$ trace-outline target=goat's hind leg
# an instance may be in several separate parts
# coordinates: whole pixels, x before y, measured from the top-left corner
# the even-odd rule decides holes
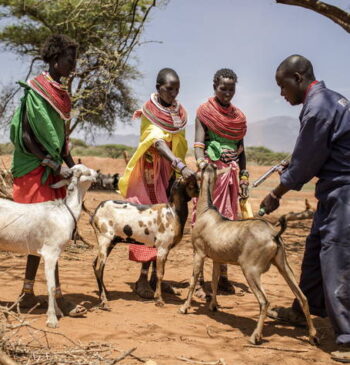
[[[169,253],[169,251],[170,250],[159,247],[158,250],[156,265],[157,273],[157,281],[155,295],[154,294],[155,302],[156,306],[164,306],[164,302],[162,296],[161,286],[164,275],[165,268],[165,264],[167,257]]]
[[[99,290],[99,295],[101,302],[100,306],[102,309],[109,310],[108,299],[108,292],[104,284],[103,278],[104,274],[104,270],[107,259],[115,244],[112,244],[111,239],[108,238],[102,235],[98,235],[97,240],[98,238],[98,254],[93,264],[94,271]]]
[[[260,310],[257,326],[254,331],[249,340],[249,342],[255,345],[260,344],[262,339],[262,335],[263,325],[266,317],[269,304],[265,293],[261,285],[261,279],[260,281],[261,272],[259,272],[257,265],[248,264],[241,268],[251,289],[259,302]]]
[[[308,304],[307,299],[304,294],[301,290],[297,283],[293,272],[288,263],[284,249],[282,244],[278,246],[278,250],[273,262],[279,271],[286,281],[288,285],[298,300],[303,311],[308,325],[309,333],[309,342],[313,345],[319,344],[319,340],[317,336],[317,332],[314,326],[313,322],[311,318]]]
[[[209,306],[209,310],[212,311],[217,311],[218,307],[218,304],[216,299],[218,286],[218,283],[220,275],[220,263],[214,262],[213,260],[213,265],[212,280],[211,285],[212,289],[212,293],[211,300]]]
[[[46,323],[48,327],[53,328],[58,327],[58,321],[56,311],[57,309],[59,315],[61,312],[61,310],[58,310],[58,306],[55,297],[56,290],[55,281],[55,270],[58,259],[59,254],[55,254],[51,253],[42,253],[44,261],[45,274],[47,283],[48,295],[48,302],[47,321]]]
[[[203,268],[204,261],[205,257],[204,255],[198,252],[195,252],[194,256],[193,269],[193,273],[191,278],[190,285],[187,298],[184,304],[180,307],[179,312],[183,314],[186,314],[191,305],[191,302],[194,290],[200,273]]]

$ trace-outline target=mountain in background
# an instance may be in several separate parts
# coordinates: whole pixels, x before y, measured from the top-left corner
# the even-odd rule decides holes
[[[298,119],[286,116],[276,116],[252,123],[248,125],[248,132],[245,138],[245,146],[263,146],[277,152],[292,152],[299,132],[300,124]]]
[[[292,152],[299,130],[299,121],[294,118],[286,116],[276,116],[248,124],[248,132],[245,138],[245,146],[264,146],[276,152]],[[138,146],[139,136],[134,134],[122,135],[113,134],[109,136],[102,134],[96,134],[94,140],[94,144],[124,144],[134,147]],[[194,124],[188,124],[186,131],[186,137],[189,144],[189,148],[193,147],[195,128]]]

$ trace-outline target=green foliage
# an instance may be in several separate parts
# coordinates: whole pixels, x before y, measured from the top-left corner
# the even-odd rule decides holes
[[[248,163],[254,163],[260,165],[273,165],[277,163],[286,158],[289,154],[290,153],[278,152],[274,152],[265,147],[261,146],[257,146],[259,147],[245,147],[246,158],[247,158]]]
[[[133,155],[135,148],[128,146],[117,144],[111,144],[95,146],[81,146],[83,145],[78,146],[73,144],[72,153],[73,156],[90,156],[105,157],[118,158],[122,158],[124,151],[127,151],[129,156]]]
[[[8,18],[0,30],[0,42],[8,49],[17,53],[22,56],[30,56],[34,64],[40,57],[40,48],[47,36],[56,33],[62,33],[68,35],[79,43],[79,59],[75,73],[66,82],[72,96],[74,117],[69,127],[70,134],[78,125],[91,133],[91,127],[103,128],[109,131],[113,129],[116,119],[123,122],[128,119],[135,108],[136,102],[130,87],[130,80],[139,77],[139,73],[129,62],[130,55],[136,45],[150,11],[156,4],[156,0],[13,0],[0,0],[0,6],[4,10],[0,14],[0,19]],[[45,67],[41,62],[39,68]],[[5,99],[3,105],[8,106]],[[162,4],[167,1],[159,0]]]
[[[71,148],[80,147],[87,148],[88,146],[83,140],[76,138],[70,138],[70,140]]]

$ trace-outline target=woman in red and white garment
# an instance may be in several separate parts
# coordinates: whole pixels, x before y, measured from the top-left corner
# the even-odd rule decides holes
[[[49,186],[63,178],[68,178],[71,174],[70,170],[62,166],[64,161],[69,168],[75,164],[67,148],[67,137],[65,125],[65,121],[70,119],[71,103],[70,97],[61,83],[61,77],[68,77],[74,69],[76,64],[78,44],[68,37],[60,34],[50,36],[45,42],[41,51],[42,60],[48,64],[48,71],[43,73],[26,83],[19,83],[24,89],[24,96],[11,121],[11,140],[14,145],[14,152],[12,161],[13,189],[13,198],[15,202],[26,204],[44,202],[64,198],[66,194],[66,188],[54,189]],[[21,295],[20,306],[24,308],[33,308],[39,301],[33,290],[35,278],[40,260],[40,256],[28,255],[24,283]],[[60,286],[57,264],[56,269],[56,300],[64,314],[74,317],[83,315],[87,312],[86,308],[64,299]]]
[[[158,73],[156,84],[157,93],[152,94],[150,99],[143,105],[142,109],[136,112],[134,117],[141,118],[141,129],[140,142],[137,149],[127,165],[125,173],[118,183],[121,194],[129,201],[140,204],[154,204],[167,202],[171,186],[175,178],[175,173],[180,174],[185,178],[195,178],[194,172],[185,165],[185,157],[187,150],[187,142],[185,138],[185,129],[187,122],[187,113],[181,104],[176,101],[180,86],[180,81],[178,75],[173,69],[165,68]],[[138,262],[142,262],[142,266],[140,276],[136,283],[135,288],[136,293],[144,298],[150,299],[154,297],[154,290],[156,283],[155,261],[157,252],[156,248],[154,248],[132,244],[129,247],[129,259]],[[149,266],[152,261],[154,262],[150,285],[148,281]]]
[[[245,199],[248,195],[248,181],[249,175],[246,169],[246,160],[243,141],[247,129],[245,116],[238,108],[231,104],[236,88],[237,76],[231,69],[220,69],[214,74],[213,85],[215,96],[211,98],[200,106],[197,111],[195,133],[195,142],[194,146],[197,165],[200,170],[207,162],[214,163],[220,169],[230,166],[231,169],[218,177],[213,194],[213,202],[221,214],[227,218],[234,220],[238,219],[238,199],[239,195]],[[234,293],[234,288],[227,276],[227,265],[221,265],[221,272],[218,286],[220,290],[229,293]],[[206,294],[198,287],[197,295],[202,297]],[[200,283],[203,284],[203,272],[200,278]],[[193,214],[193,223],[195,220],[195,208]]]

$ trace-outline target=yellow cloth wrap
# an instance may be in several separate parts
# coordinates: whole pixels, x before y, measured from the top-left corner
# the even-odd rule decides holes
[[[174,133],[165,132],[157,126],[153,124],[142,114],[141,121],[141,133],[140,142],[134,154],[130,160],[123,175],[120,179],[118,185],[121,194],[125,197],[127,197],[127,191],[132,172],[138,161],[147,151],[152,146],[154,142],[161,139],[168,143],[171,142],[171,148],[174,155],[179,158],[185,163],[185,158],[188,148],[184,130]]]
[[[241,212],[242,219],[247,219],[254,218],[253,212],[252,209],[250,202],[248,198],[240,198],[239,201]]]

